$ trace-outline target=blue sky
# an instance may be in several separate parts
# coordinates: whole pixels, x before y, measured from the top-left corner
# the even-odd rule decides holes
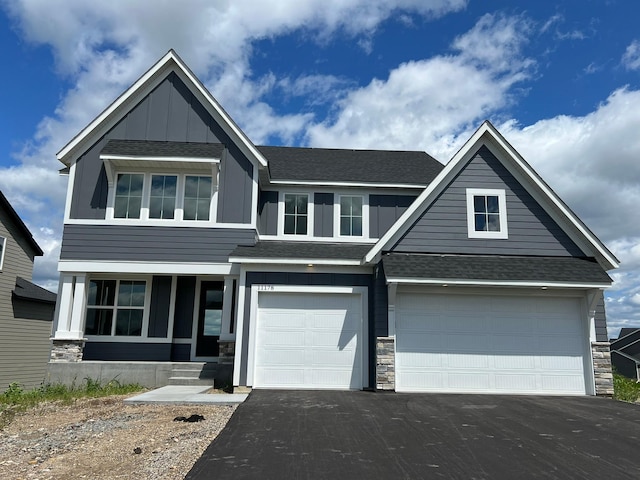
[[[59,176],[55,153],[171,47],[176,50],[255,143],[360,148],[423,149],[445,163],[484,119],[490,119],[554,189],[623,262],[613,275],[617,283],[606,295],[611,336],[622,326],[640,325],[640,93],[640,4],[632,0],[563,0],[535,2],[460,0],[285,0],[190,1],[190,8],[171,0],[90,2],[83,0],[0,0],[0,58],[5,67],[0,82],[0,187],[24,219],[47,254],[36,262],[34,281],[53,289],[57,283],[56,264],[60,246],[66,179]]]

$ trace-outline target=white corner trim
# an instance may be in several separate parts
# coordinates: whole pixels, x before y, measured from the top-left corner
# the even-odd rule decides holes
[[[508,239],[507,207],[506,204],[506,194],[504,189],[466,188],[466,195],[467,219],[468,235],[469,238],[489,239]],[[498,203],[500,227],[500,231],[475,231],[475,219],[474,196],[498,196]]]

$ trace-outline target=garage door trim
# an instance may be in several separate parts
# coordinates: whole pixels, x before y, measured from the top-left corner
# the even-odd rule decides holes
[[[256,363],[256,342],[258,322],[259,300],[261,296],[271,293],[340,294],[355,294],[360,296],[360,328],[358,332],[358,342],[360,343],[361,381],[363,387],[368,385],[368,332],[367,328],[369,315],[368,310],[368,291],[367,287],[345,286],[319,286],[256,284],[255,284],[251,286],[250,320],[249,327],[249,340],[247,362],[247,386],[253,386]]]

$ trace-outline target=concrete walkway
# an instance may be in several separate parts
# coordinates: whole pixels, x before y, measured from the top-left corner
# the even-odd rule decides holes
[[[212,388],[208,386],[179,386],[169,385],[123,400],[125,404],[207,404],[230,405],[243,403],[246,399],[248,394],[205,393]]]

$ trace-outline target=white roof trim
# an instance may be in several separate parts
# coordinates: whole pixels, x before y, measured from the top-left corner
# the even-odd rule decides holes
[[[195,89],[205,101],[205,106],[227,132],[231,138],[237,141],[238,145],[249,158],[253,158],[263,167],[267,167],[267,161],[255,146],[193,73],[189,69],[179,56],[171,49],[153,66],[144,74],[128,89],[122,94],[64,147],[57,154],[58,160],[67,165],[71,164],[78,149],[98,130],[105,127],[111,118],[116,115],[123,116],[128,111],[124,109],[139,92],[154,81],[158,81],[166,71],[174,71],[187,79],[189,83],[188,87]]]
[[[540,190],[561,215],[563,220],[573,226],[593,250],[598,254],[601,265],[607,270],[617,268],[619,264],[616,258],[559,198],[521,156],[502,136],[489,121],[485,121],[456,154],[452,158],[441,172],[387,232],[364,257],[364,263],[371,263],[381,251],[393,241],[398,239],[423,211],[426,206],[442,191],[452,177],[460,171],[469,158],[481,143],[490,147],[499,147],[504,151],[523,175]]]
[[[177,157],[161,156],[146,156],[124,155],[102,154],[100,156],[100,160],[112,160],[135,161],[139,160],[142,161],[171,162],[196,163],[210,164],[213,163],[220,163],[220,157],[193,157],[181,156]]]
[[[269,264],[292,265],[335,265],[360,266],[361,264],[360,260],[323,259],[314,258],[302,259],[265,258],[251,257],[243,257],[233,256],[228,258],[230,263],[257,264]]]
[[[609,284],[601,283],[584,283],[558,282],[541,282],[519,281],[478,280],[456,279],[434,279],[430,278],[426,279],[416,278],[392,277],[387,277],[387,283],[423,285],[458,286],[503,286],[516,287],[551,288],[601,289],[610,287]]]
[[[426,185],[409,184],[398,184],[390,183],[386,184],[361,182],[346,182],[324,181],[311,181],[289,180],[269,180],[269,183],[273,185],[298,185],[321,186],[355,187],[372,188],[395,188],[418,189],[422,189],[426,188]]]

